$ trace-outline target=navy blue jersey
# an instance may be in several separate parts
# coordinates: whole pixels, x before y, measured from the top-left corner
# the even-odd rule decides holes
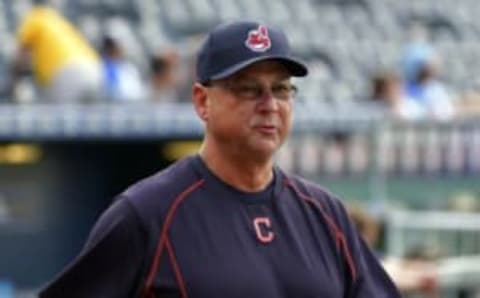
[[[81,254],[50,284],[42,291],[40,297],[50,298],[59,297],[129,297],[166,298],[170,297],[209,298],[333,298],[354,297],[363,298],[400,297],[391,281],[351,224],[341,203],[318,186],[295,176],[286,174],[274,167],[274,179],[271,185],[260,193],[244,193],[223,182],[209,171],[198,155],[178,162],[163,171],[132,186],[122,194],[97,222]]]

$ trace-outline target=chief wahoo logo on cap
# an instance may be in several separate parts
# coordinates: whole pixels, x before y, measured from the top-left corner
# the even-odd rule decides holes
[[[258,52],[264,52],[270,48],[271,46],[271,41],[268,35],[268,31],[267,27],[263,25],[259,25],[257,29],[250,30],[248,33],[248,36],[245,42],[246,46],[253,51]]]

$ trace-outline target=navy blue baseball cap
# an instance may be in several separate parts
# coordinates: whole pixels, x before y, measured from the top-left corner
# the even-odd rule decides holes
[[[308,75],[308,69],[303,63],[292,56],[288,40],[284,32],[276,28],[252,21],[238,21],[233,23],[223,24],[215,27],[208,35],[201,47],[198,54],[196,68],[197,81],[204,84],[212,80],[222,79],[232,75],[250,65],[257,62],[267,60],[275,60],[284,64],[292,76],[302,77]]]

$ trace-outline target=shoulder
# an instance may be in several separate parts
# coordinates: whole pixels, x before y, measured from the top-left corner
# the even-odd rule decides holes
[[[328,200],[332,197],[330,193],[324,187],[319,184],[315,183],[300,176],[293,174],[288,174],[284,173],[283,176],[285,184],[290,187],[294,189],[298,192],[303,196],[308,196],[314,198],[318,200]]]
[[[173,164],[167,168],[128,187],[120,196],[124,199],[128,201],[142,219],[155,218],[161,218],[168,210],[176,199],[182,196],[186,196],[202,184],[202,177],[195,172],[191,164],[192,158],[188,157]]]
[[[288,174],[284,174],[284,183],[301,197],[305,200],[320,207],[331,216],[338,218],[345,219],[346,213],[344,206],[339,197],[329,191],[328,189],[321,185],[312,181],[306,179],[297,175]]]

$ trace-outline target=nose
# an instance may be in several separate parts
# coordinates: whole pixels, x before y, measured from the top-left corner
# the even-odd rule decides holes
[[[279,107],[279,105],[278,101],[274,96],[271,90],[266,90],[263,94],[261,99],[258,104],[259,111],[266,112],[274,112],[278,111]]]

